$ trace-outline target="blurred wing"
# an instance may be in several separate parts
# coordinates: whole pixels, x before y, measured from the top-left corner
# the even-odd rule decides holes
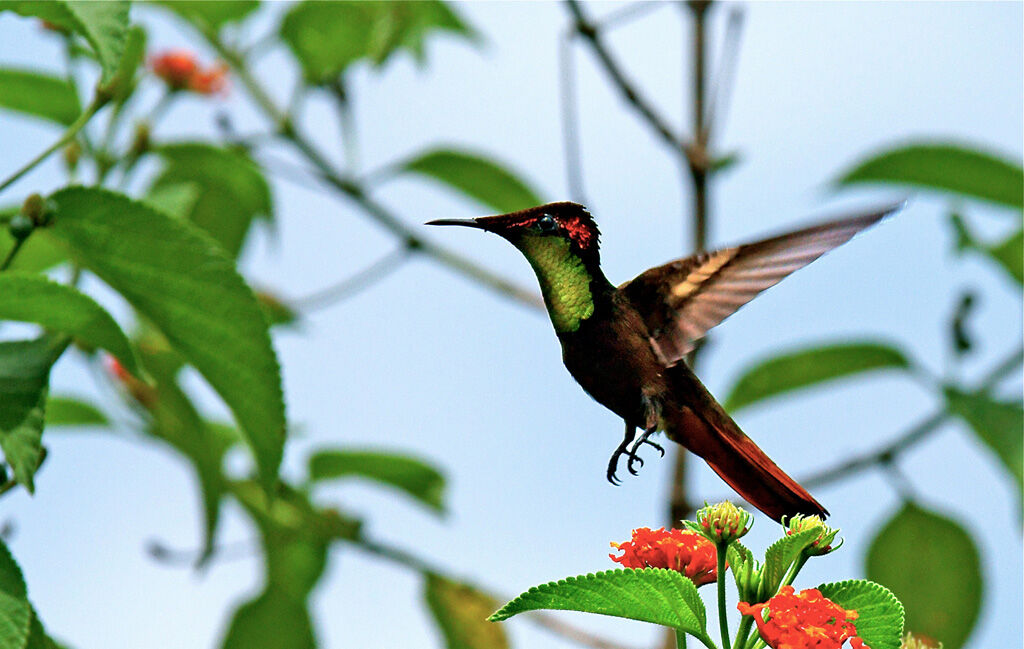
[[[699,254],[650,269],[620,287],[645,320],[657,350],[666,364],[674,364],[684,357],[707,332],[763,291],[832,249],[850,240],[855,234],[892,213],[902,205],[897,205],[883,210],[834,221],[754,243]]]

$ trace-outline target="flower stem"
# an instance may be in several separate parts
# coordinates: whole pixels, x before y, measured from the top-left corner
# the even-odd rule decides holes
[[[12,246],[2,262],[0,262],[0,272],[7,270],[21,247],[27,239],[27,237],[16,238]]]
[[[748,634],[749,636],[750,629],[754,621],[752,616],[748,616],[744,615],[741,620],[734,643],[735,649],[744,649],[749,641]]]
[[[58,140],[6,179],[0,185],[0,191],[2,191],[26,174],[56,151],[71,141],[77,134],[99,110],[106,103],[106,99],[95,98],[86,109],[67,129]]]
[[[792,585],[793,582],[799,572],[808,560],[809,556],[803,552],[798,560],[794,564],[787,575],[782,584],[782,586]]]
[[[728,544],[720,541],[717,545],[717,584],[718,610],[719,620],[723,649],[731,649],[726,608],[725,586],[726,556]]]
[[[677,649],[686,649],[687,645],[686,634],[682,631],[677,629],[675,632],[676,638],[676,645]]]

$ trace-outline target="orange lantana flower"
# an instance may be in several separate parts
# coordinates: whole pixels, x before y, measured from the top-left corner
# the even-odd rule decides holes
[[[783,586],[779,593],[764,603],[753,605],[741,602],[736,606],[742,614],[752,616],[757,625],[761,637],[772,649],[840,649],[848,638],[852,649],[870,649],[858,636],[854,622],[858,616],[857,611],[844,609],[824,596],[816,589],[807,589],[795,595],[793,586]],[[763,614],[765,607],[768,612],[767,619]]]
[[[226,89],[228,67],[222,63],[206,68],[201,67],[193,54],[186,50],[171,50],[155,56],[150,59],[149,65],[154,74],[175,90],[187,90],[198,94],[211,95],[218,93]]]
[[[715,545],[701,535],[691,531],[675,529],[670,530],[660,529],[638,528],[632,531],[632,540],[621,543],[611,543],[612,547],[623,552],[622,556],[608,555],[612,560],[628,568],[664,568],[677,571],[689,578],[698,586],[717,581],[717,553]]]

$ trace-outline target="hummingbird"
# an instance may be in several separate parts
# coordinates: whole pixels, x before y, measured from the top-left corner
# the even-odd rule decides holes
[[[827,510],[771,460],[733,420],[687,365],[686,356],[707,332],[765,290],[898,209],[899,205],[849,216],[752,243],[703,252],[648,269],[630,281],[614,287],[600,267],[599,229],[586,207],[573,202],[557,202],[505,214],[467,219],[438,219],[426,225],[471,227],[502,236],[523,254],[536,273],[546,308],[562,349],[564,365],[584,391],[625,421],[624,437],[611,456],[606,473],[608,481],[618,485],[617,470],[621,456],[627,457],[626,469],[635,476],[643,461],[638,452],[646,443],[664,455],[664,449],[649,437],[658,431],[703,459],[741,497],[776,521],[795,514],[827,516]]]

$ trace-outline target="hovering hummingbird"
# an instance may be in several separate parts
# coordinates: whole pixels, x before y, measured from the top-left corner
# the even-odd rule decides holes
[[[828,512],[801,486],[787,475],[742,431],[689,368],[684,357],[707,332],[760,293],[898,209],[898,205],[825,223],[754,243],[701,253],[652,268],[616,288],[607,280],[599,264],[599,231],[593,218],[581,204],[558,202],[497,216],[429,221],[428,225],[455,225],[481,229],[503,237],[523,253],[536,273],[549,316],[562,345],[564,366],[589,395],[625,420],[625,436],[612,455],[607,470],[607,480],[618,485],[616,472],[620,457],[626,455],[628,471],[636,476],[635,466],[644,464],[637,452],[644,443],[664,453],[664,449],[649,437],[658,430],[700,457],[742,497],[773,519],[800,514],[825,516]]]

